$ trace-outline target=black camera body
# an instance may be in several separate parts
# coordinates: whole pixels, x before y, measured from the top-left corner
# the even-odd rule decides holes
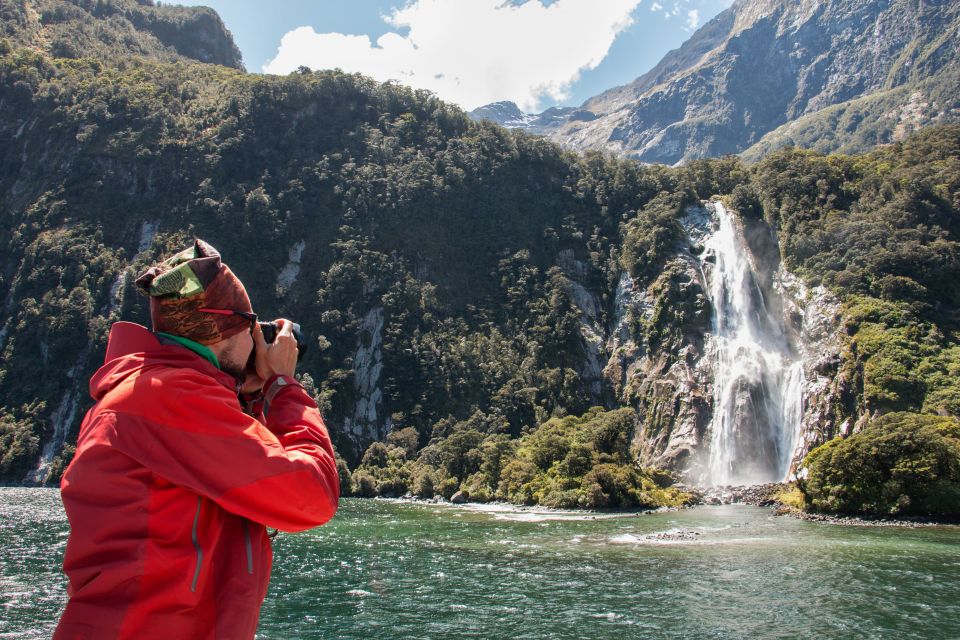
[[[276,322],[258,322],[264,337],[266,343],[273,343],[280,330],[280,325]],[[298,362],[301,360],[307,349],[308,343],[302,333],[298,323],[292,323],[292,332],[297,344],[298,350]]]
[[[277,339],[277,334],[280,333],[280,325],[275,322],[256,322],[260,325],[260,329],[263,333],[263,339],[269,344]],[[290,322],[293,326],[293,336],[297,343],[297,362],[299,362],[303,355],[307,350],[307,341],[300,329],[300,325],[295,322]]]
[[[280,330],[280,325],[276,322],[267,322],[257,321],[264,337],[265,342],[269,344],[274,342]],[[292,323],[292,332],[297,344],[298,350],[297,360],[300,361],[307,349],[308,343],[305,338],[300,329],[300,325],[296,323]],[[247,366],[248,371],[256,371],[256,348],[251,350]]]

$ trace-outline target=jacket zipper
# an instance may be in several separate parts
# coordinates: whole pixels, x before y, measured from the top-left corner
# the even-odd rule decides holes
[[[195,571],[191,586],[191,592],[195,592],[200,574],[203,556],[203,552],[200,546],[198,538],[198,529],[202,503],[202,497],[198,496],[197,508],[193,524],[191,538],[192,536],[192,542],[196,552],[196,564]]]
[[[244,519],[243,524],[247,561],[247,566],[248,574],[253,574],[253,558],[251,537],[248,522]]]

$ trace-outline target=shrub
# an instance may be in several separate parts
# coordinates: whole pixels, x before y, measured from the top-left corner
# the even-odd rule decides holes
[[[340,496],[347,497],[352,494],[352,477],[346,460],[337,454],[336,454],[335,458],[340,484]]]
[[[356,470],[352,476],[352,494],[359,497],[375,497],[378,495],[377,490],[377,482],[375,478],[368,473],[362,470]]]
[[[428,468],[420,468],[413,474],[410,489],[415,496],[425,499],[433,498],[435,494],[435,487],[433,475]]]
[[[536,465],[529,461],[521,459],[514,459],[505,466],[501,473],[497,492],[499,496],[512,502],[527,502],[526,495],[521,496],[523,488],[531,482],[537,476],[538,470]]]
[[[417,430],[411,427],[397,430],[388,433],[386,440],[387,444],[401,449],[405,452],[406,456],[411,458],[416,454],[418,443],[418,435]]]
[[[384,497],[398,497],[404,495],[408,490],[408,485],[404,478],[397,475],[389,475],[378,481],[376,486],[377,494]]]
[[[361,463],[361,467],[386,467],[388,458],[388,449],[386,445],[381,442],[373,442],[368,448],[364,454]]]
[[[458,489],[459,483],[455,477],[447,477],[440,482],[436,489],[436,493],[449,500],[454,495]]]
[[[582,487],[589,497],[587,506],[594,508],[632,507],[639,504],[637,489],[642,487],[642,481],[634,470],[629,466],[607,463],[598,465],[583,477]]]
[[[462,485],[461,489],[465,491],[473,502],[489,502],[493,500],[495,496],[495,492],[491,487],[492,482],[489,476],[482,472],[478,472],[469,477]]]
[[[803,462],[808,475],[799,485],[812,509],[825,512],[860,514],[874,516],[896,516],[915,515],[949,517],[960,516],[960,420],[955,418],[907,413],[892,413],[877,418],[860,432],[844,439],[834,439],[811,452]]]
[[[758,195],[752,186],[748,184],[739,184],[733,190],[730,201],[731,208],[738,213],[743,219],[753,221],[758,221],[763,219],[763,210]]]

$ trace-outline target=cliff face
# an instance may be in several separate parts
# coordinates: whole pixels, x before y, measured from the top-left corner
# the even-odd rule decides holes
[[[1,35],[17,45],[33,47],[59,57],[69,58],[92,57],[106,60],[132,56],[138,56],[164,61],[191,60],[243,69],[242,55],[216,11],[206,7],[155,6],[152,0],[12,0],[0,8]]]
[[[960,120],[959,63],[960,41],[960,4],[947,0],[739,0],[700,29],[678,49],[668,53],[656,67],[627,85],[610,89],[557,118],[547,119],[531,115],[515,116],[507,126],[520,126],[574,149],[606,149],[647,162],[674,163],[744,152],[753,160],[791,143],[824,151],[862,152],[876,145],[897,140],[919,127]],[[477,109],[478,118],[487,112]]]
[[[425,440],[446,421],[470,418],[513,435],[563,409],[579,413],[600,401],[598,384],[577,379],[581,341],[564,277],[554,265],[571,250],[588,265],[585,283],[595,292],[621,214],[639,208],[649,193],[607,188],[606,167],[590,167],[540,139],[508,136],[502,129],[471,123],[460,110],[409,90],[338,73],[296,74],[283,78],[251,76],[221,66],[159,62],[135,57],[111,65],[58,59],[27,49],[4,49],[0,61],[0,227],[9,230],[0,253],[0,476],[7,481],[43,481],[69,458],[69,445],[90,402],[85,383],[100,363],[111,322],[121,319],[147,323],[146,306],[131,285],[137,271],[197,236],[209,240],[244,281],[261,316],[297,318],[315,343],[303,364],[342,454],[357,459],[369,443],[396,429],[414,427]],[[584,237],[595,233],[598,253],[590,261]],[[607,210],[597,202],[609,191],[619,200]]]

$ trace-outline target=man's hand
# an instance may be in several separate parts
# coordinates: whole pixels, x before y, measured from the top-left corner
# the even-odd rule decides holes
[[[276,375],[294,376],[297,362],[298,350],[296,340],[292,332],[292,323],[285,319],[279,319],[280,328],[275,339],[272,343],[266,343],[261,328],[257,324],[254,330],[254,338],[256,353],[256,373],[264,381]]]
[[[241,393],[248,394],[253,394],[259,392],[262,388],[265,381],[258,375],[255,368],[249,369],[246,372],[246,377],[241,387]]]

